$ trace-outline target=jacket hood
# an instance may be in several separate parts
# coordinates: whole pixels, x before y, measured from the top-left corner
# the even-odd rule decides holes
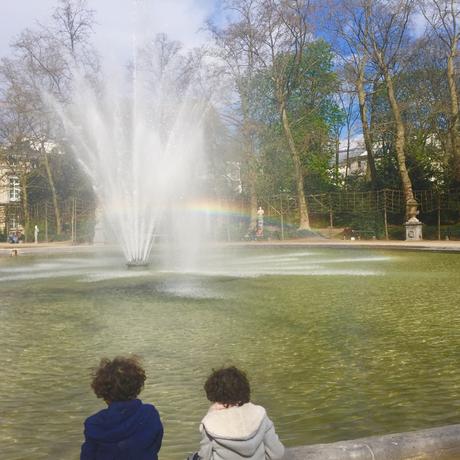
[[[162,427],[159,415],[154,406],[148,404],[144,404],[138,399],[129,401],[113,402],[107,408],[88,418],[85,423],[85,432],[88,436],[97,441],[103,443],[129,444],[134,441],[138,446],[151,444],[153,434],[162,431]]]
[[[241,406],[237,406],[226,408],[216,408],[213,405],[201,422],[200,429],[205,429],[208,434],[215,438],[219,438],[229,440],[247,440],[253,437],[258,431],[266,415],[265,409],[261,406],[255,405],[249,402]]]

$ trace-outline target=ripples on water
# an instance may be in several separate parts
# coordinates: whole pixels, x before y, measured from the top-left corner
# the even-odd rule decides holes
[[[118,257],[82,255],[49,258],[28,256],[0,259],[0,364],[3,370],[0,382],[0,456],[9,460],[78,459],[84,418],[103,407],[89,389],[89,373],[100,357],[133,352],[142,356],[149,377],[142,398],[158,405],[167,430],[160,458],[165,460],[182,458],[199,443],[198,423],[208,407],[201,385],[212,367],[233,363],[247,370],[252,381],[254,401],[265,405],[286,445],[322,442],[415,429],[458,422],[459,400],[458,357],[458,312],[460,256],[453,254],[417,253],[378,251],[254,249],[227,252],[210,257],[194,270],[165,267],[136,271],[126,270]]]

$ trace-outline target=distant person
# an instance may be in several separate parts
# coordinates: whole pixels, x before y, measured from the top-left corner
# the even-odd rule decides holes
[[[256,235],[260,237],[263,237],[264,219],[264,211],[262,207],[260,205],[257,211],[257,226]]]
[[[16,231],[10,234],[8,239],[10,244],[18,244],[20,241],[21,233],[18,231]]]
[[[145,404],[137,397],[143,388],[146,377],[145,372],[136,357],[117,357],[111,360],[105,358],[101,360],[99,367],[95,369],[91,385],[97,397],[102,399],[107,403],[108,407],[87,418],[84,424],[84,432],[85,440],[82,446],[80,460],[157,460],[163,437],[163,426],[158,412],[152,404]]]
[[[257,211],[257,218],[258,224],[259,226],[263,227],[264,215],[264,211],[262,207],[260,205]]]
[[[34,230],[34,243],[37,244],[38,242],[39,229],[38,225],[35,225]]]
[[[250,385],[245,373],[232,366],[213,371],[206,381],[204,387],[208,400],[213,403],[200,424],[200,430],[202,437],[199,451],[189,457],[189,460],[235,460],[239,459],[266,460],[272,460],[281,459],[284,454],[284,448],[275,431],[273,423],[268,417],[264,408],[250,402]]]

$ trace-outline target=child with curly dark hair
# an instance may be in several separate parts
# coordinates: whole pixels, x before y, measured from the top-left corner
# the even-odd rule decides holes
[[[206,381],[204,387],[208,400],[213,403],[205,417],[201,420],[200,429],[202,437],[199,451],[189,458],[208,460],[239,460],[243,458],[250,460],[281,459],[284,454],[284,448],[275,431],[273,423],[268,417],[264,408],[250,402],[250,386],[246,374],[235,367],[231,366],[213,371]]]
[[[163,437],[163,428],[158,411],[153,405],[145,404],[137,397],[143,388],[146,378],[145,371],[141,366],[138,357],[117,357],[112,360],[106,358],[102,359],[99,365],[94,371],[91,385],[97,397],[103,399],[108,407],[87,418],[84,424],[84,432],[85,440],[81,449],[80,460],[132,460],[157,460]]]

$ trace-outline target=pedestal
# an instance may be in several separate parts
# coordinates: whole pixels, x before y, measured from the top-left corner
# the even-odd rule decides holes
[[[406,241],[418,241],[423,239],[422,236],[422,224],[416,217],[412,217],[404,224],[406,228]]]

